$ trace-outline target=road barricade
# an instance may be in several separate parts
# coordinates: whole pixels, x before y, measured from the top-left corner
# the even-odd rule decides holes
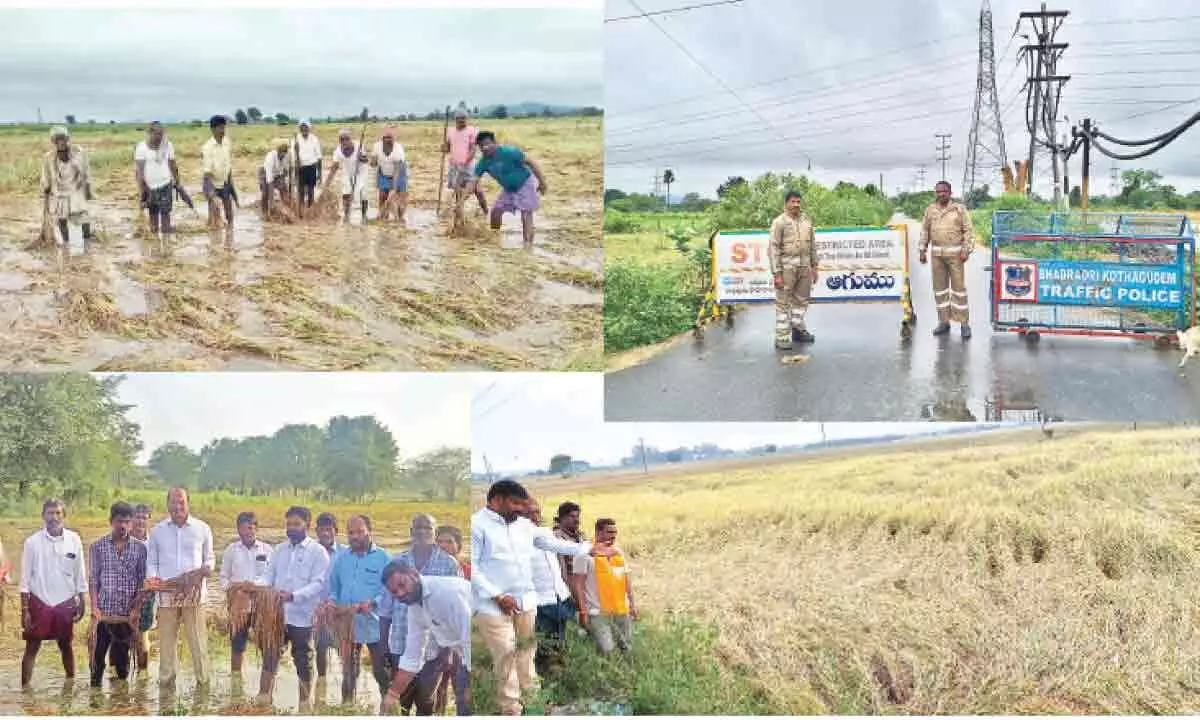
[[[1176,343],[1175,331],[1195,325],[1195,238],[1192,224],[1187,215],[1130,214],[1085,212],[1055,213],[999,210],[992,217],[991,285],[991,324],[997,332],[1015,332],[1030,342],[1037,342],[1042,334],[1125,337],[1152,340],[1162,347]]]

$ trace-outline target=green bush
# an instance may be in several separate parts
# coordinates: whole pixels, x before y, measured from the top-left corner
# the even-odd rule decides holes
[[[774,707],[765,691],[751,681],[754,669],[723,664],[716,651],[717,630],[681,618],[664,621],[644,620],[636,625],[631,656],[625,658],[617,651],[608,657],[600,656],[589,638],[578,636],[575,623],[568,624],[568,638],[561,668],[545,677],[537,694],[526,706],[526,714],[593,715],[759,715],[781,714],[781,708]],[[477,715],[493,715],[498,712],[491,658],[480,641],[473,647],[473,712]]]
[[[638,220],[627,213],[618,211],[606,210],[604,216],[604,232],[616,234],[633,234],[641,231],[641,224]]]
[[[610,261],[606,266],[604,312],[605,352],[610,353],[659,342],[692,327],[703,298],[702,284],[691,266],[655,265],[629,261]]]
[[[887,223],[893,214],[892,202],[850,184],[841,183],[834,189],[826,188],[804,177],[796,177],[789,174],[779,175],[768,173],[749,183],[737,185],[729,189],[721,200],[707,210],[711,230],[765,229],[783,211],[785,194],[792,189],[802,193],[802,207],[816,225],[820,227],[849,226],[879,226]]]

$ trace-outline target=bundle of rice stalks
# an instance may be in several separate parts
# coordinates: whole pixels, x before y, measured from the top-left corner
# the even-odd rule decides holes
[[[232,584],[228,593],[230,620],[230,632],[235,633],[249,628],[256,645],[264,656],[280,653],[286,631],[283,604],[276,589],[270,587],[261,586],[248,582]]]
[[[336,221],[340,216],[341,195],[329,186],[325,186],[314,200],[312,206],[306,210],[306,217],[324,221]]]
[[[314,636],[318,636],[322,629],[328,630],[339,650],[339,656],[344,659],[351,656],[354,637],[354,618],[357,613],[357,606],[338,606],[326,604],[321,606],[316,612],[314,626]]]
[[[99,291],[71,287],[66,290],[62,297],[62,316],[66,325],[84,332],[100,331],[115,332],[119,331],[121,326],[121,316],[114,299],[110,294]]]
[[[202,567],[161,582],[157,590],[164,595],[168,602],[174,605],[194,605],[200,602],[203,585],[208,576],[208,571]]]

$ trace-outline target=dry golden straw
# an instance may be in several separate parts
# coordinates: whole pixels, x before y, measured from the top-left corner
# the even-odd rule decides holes
[[[252,636],[261,653],[265,656],[280,652],[285,634],[285,621],[282,601],[276,589],[246,582],[232,584],[228,592],[231,633],[236,633],[249,628]]]
[[[351,656],[354,634],[354,618],[357,613],[357,606],[342,606],[322,605],[315,614],[314,633],[319,634],[322,629],[327,629],[339,647],[339,654],[343,659]]]

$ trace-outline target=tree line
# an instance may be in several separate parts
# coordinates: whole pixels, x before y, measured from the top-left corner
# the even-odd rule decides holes
[[[77,374],[12,373],[0,375],[0,512],[27,511],[48,496],[60,497],[70,504],[102,507],[129,489],[163,489],[174,484],[200,491],[223,491],[245,495],[309,495],[322,499],[366,500],[399,495],[454,501],[464,498],[469,486],[469,450],[443,447],[410,459],[401,459],[393,433],[371,416],[333,417],[324,426],[288,424],[269,436],[213,439],[197,452],[175,442],[155,449],[145,467],[136,462],[144,447],[139,426],[128,414],[132,408],[118,399],[123,376],[96,377]]]

